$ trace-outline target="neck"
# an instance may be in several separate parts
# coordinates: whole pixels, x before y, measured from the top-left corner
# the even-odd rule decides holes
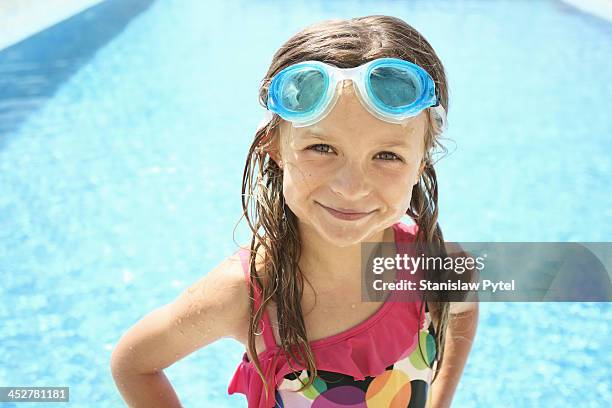
[[[311,227],[300,224],[299,228],[302,245],[299,265],[305,277],[312,282],[321,282],[325,285],[333,286],[346,284],[350,282],[358,283],[361,275],[362,257],[369,259],[378,250],[375,245],[364,246],[362,255],[362,243],[344,247],[335,246],[328,241],[323,239]],[[396,241],[392,226],[367,237],[363,242],[379,243],[381,242],[392,243]]]

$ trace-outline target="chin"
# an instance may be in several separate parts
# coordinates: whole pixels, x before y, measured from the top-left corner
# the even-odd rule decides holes
[[[334,246],[339,247],[347,247],[359,244],[367,240],[368,237],[376,231],[371,221],[365,220],[352,221],[334,220],[319,220],[315,226],[313,226],[316,232],[324,239]]]

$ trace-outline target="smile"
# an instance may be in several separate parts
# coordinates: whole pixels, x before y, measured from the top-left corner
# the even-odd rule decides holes
[[[364,212],[356,212],[353,210],[341,209],[336,209],[329,207],[323,205],[317,202],[320,206],[324,208],[327,212],[336,218],[343,220],[357,220],[365,217],[375,212],[376,211]]]

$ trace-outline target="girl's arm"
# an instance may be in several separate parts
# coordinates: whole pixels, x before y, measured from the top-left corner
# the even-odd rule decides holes
[[[178,396],[162,370],[191,353],[223,337],[235,337],[244,327],[244,319],[248,310],[248,295],[240,260],[237,253],[228,258],[209,273],[182,293],[174,302],[154,310],[139,321],[124,334],[113,351],[111,359],[112,374],[117,387],[130,408],[181,407]]]
[[[451,307],[445,343],[444,359],[436,380],[432,385],[432,408],[446,408],[451,407],[451,403],[474,339],[478,322],[479,307],[477,302],[472,303],[468,302],[462,303],[451,303]]]

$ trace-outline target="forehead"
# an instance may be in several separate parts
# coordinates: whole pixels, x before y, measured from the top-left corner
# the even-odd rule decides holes
[[[409,146],[415,143],[419,134],[417,124],[405,127],[396,126],[390,129],[388,128],[370,129],[366,131],[361,130],[353,132],[349,132],[334,128],[326,128],[319,125],[315,125],[304,128],[302,132],[296,132],[296,137],[312,137],[326,140],[341,141],[347,134],[351,139],[351,141],[365,137],[376,141],[377,145],[402,145]]]
[[[290,122],[282,121],[284,142],[314,140],[319,140],[330,143],[348,144],[355,147],[359,147],[363,144],[370,146],[374,143],[380,147],[398,147],[413,148],[423,146],[426,127],[426,119],[422,113],[413,118],[405,125],[391,124],[378,119],[367,113],[370,117],[368,121],[358,117],[348,122],[344,121],[340,122],[325,119],[312,125],[304,127],[293,127]]]

